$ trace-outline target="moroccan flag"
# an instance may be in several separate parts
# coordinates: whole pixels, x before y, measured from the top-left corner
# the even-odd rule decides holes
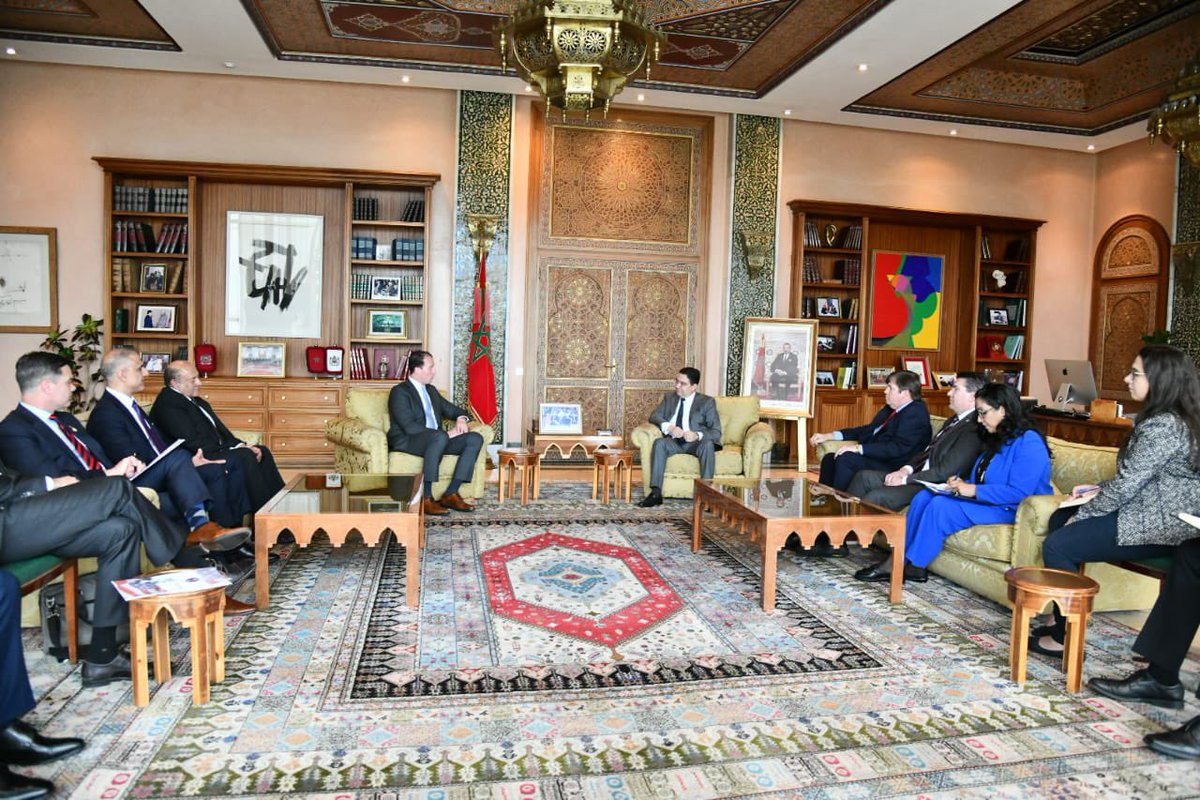
[[[494,424],[498,415],[495,376],[490,354],[490,332],[488,294],[486,279],[486,254],[480,260],[479,278],[474,293],[474,309],[468,371],[468,402],[476,417],[483,423],[490,426]]]

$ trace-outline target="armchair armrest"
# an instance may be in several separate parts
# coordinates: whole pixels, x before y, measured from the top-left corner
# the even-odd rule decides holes
[[[761,474],[763,455],[770,451],[775,441],[774,431],[770,424],[761,421],[755,423],[748,428],[742,443],[743,453],[743,474],[747,479],[756,480],[760,478]]]
[[[388,454],[387,437],[384,431],[358,419],[340,416],[325,423],[325,438],[335,444],[335,465],[338,470],[346,472],[388,473]]]
[[[1061,495],[1035,495],[1026,498],[1019,504],[1013,530],[1013,549],[1010,562],[1014,566],[1039,566],[1043,564],[1042,555],[1042,544],[1048,533],[1049,518],[1058,508],[1060,503],[1066,498]]]
[[[483,437],[485,450],[488,444],[492,443],[495,435],[494,429],[490,426],[473,419],[468,425],[469,432],[477,432]],[[386,435],[385,437],[385,448],[386,446]]]
[[[240,430],[231,430],[231,433],[236,437],[247,444],[256,446],[262,444],[262,433],[258,431]]]
[[[826,454],[833,454],[843,447],[848,446],[855,446],[860,443],[856,440],[835,440],[831,439],[822,443],[816,447],[816,460],[818,464]]]

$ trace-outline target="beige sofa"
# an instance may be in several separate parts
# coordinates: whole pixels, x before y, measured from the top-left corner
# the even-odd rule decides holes
[[[389,389],[353,389],[348,389],[344,414],[325,423],[326,439],[335,444],[335,470],[345,473],[414,473],[422,469],[422,457],[388,450],[387,431],[390,426],[388,406]],[[473,421],[469,427],[483,436],[485,446],[481,450],[470,482],[462,486],[460,492],[464,497],[477,498],[485,494],[486,464],[486,444],[491,442],[494,436],[492,427]],[[451,480],[458,456],[447,456],[442,459],[439,474],[433,485],[433,496],[440,496]]]
[[[1032,496],[1020,503],[1014,525],[980,525],[957,533],[946,539],[944,551],[929,565],[932,571],[992,600],[1007,605],[1007,586],[1003,575],[1010,567],[1042,564],[1042,542],[1048,534],[1049,517],[1065,497],[1059,494]],[[1117,449],[1080,444],[1052,437],[1046,437],[1051,451],[1052,481],[1058,492],[1068,492],[1077,485],[1098,483],[1115,475]],[[1101,585],[1094,607],[1097,612],[1149,608],[1157,598],[1159,585],[1156,580],[1104,563],[1087,564],[1086,573]],[[818,447],[818,458],[840,446],[846,442],[827,442]],[[935,433],[945,419],[933,417]]]
[[[715,478],[742,478],[757,481],[761,475],[763,457],[774,445],[774,434],[770,426],[758,420],[759,400],[753,396],[715,397],[722,433],[722,449],[716,453]],[[694,480],[700,477],[699,462],[694,456],[679,454],[670,457],[666,463],[662,491],[663,497],[688,498],[693,496]],[[644,488],[648,493],[649,489],[651,455],[654,442],[663,435],[657,426],[647,423],[636,427],[631,434],[632,444],[640,450]]]

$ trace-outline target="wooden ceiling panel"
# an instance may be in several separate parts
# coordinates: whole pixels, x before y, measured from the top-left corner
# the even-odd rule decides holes
[[[0,37],[24,40],[85,45],[180,51],[178,45],[136,0],[23,0],[0,0]]]

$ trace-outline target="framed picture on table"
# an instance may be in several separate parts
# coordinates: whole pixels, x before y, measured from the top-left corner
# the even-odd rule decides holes
[[[237,377],[285,377],[286,361],[286,344],[282,342],[238,342]]]
[[[541,403],[539,409],[539,426],[538,433],[544,435],[570,435],[583,434],[581,405],[565,403]]]
[[[921,356],[917,357],[907,356],[902,358],[902,369],[916,373],[920,379],[923,388],[933,388],[932,377],[928,358]]]

